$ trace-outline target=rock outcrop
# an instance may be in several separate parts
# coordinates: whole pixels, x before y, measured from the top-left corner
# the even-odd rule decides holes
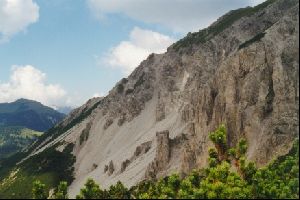
[[[113,174],[115,169],[114,166],[113,161],[110,161],[108,167],[108,174],[109,176]]]
[[[130,159],[127,159],[121,163],[121,168],[120,172],[123,173],[129,165],[137,159],[145,154],[150,150],[152,145],[152,141],[147,141],[149,142],[145,142],[138,146],[135,151],[133,155]]]

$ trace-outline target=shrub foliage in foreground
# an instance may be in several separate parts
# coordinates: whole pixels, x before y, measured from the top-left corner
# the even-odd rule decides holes
[[[253,162],[248,162],[245,157],[247,150],[247,143],[245,139],[241,139],[234,148],[228,148],[227,143],[226,129],[223,124],[214,132],[210,133],[209,137],[214,144],[215,148],[209,149],[209,167],[205,169],[194,170],[182,180],[178,174],[174,174],[161,179],[157,181],[144,181],[128,189],[120,182],[106,190],[101,189],[100,186],[91,179],[89,179],[76,197],[78,199],[149,199],[172,198],[182,199],[193,198],[223,198],[221,199],[232,198],[238,199],[247,198],[299,198],[299,143],[298,138],[294,143],[293,147],[287,155],[282,156],[271,162],[268,166],[258,169]],[[66,183],[61,183],[55,191],[55,194],[51,197],[60,199],[68,197],[66,192],[67,190]],[[45,191],[40,182],[33,185],[33,198],[43,197]]]

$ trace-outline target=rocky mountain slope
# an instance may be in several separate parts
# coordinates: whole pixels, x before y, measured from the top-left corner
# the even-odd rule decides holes
[[[181,40],[169,47],[165,54],[152,54],[136,68],[130,76],[121,80],[104,98],[94,98],[81,107],[75,110],[61,123],[46,134],[28,150],[28,156],[19,163],[19,167],[33,160],[46,160],[50,149],[64,153],[72,147],[71,152],[75,159],[70,169],[74,166],[74,177],[70,189],[71,197],[77,193],[88,177],[93,177],[103,188],[120,180],[129,187],[144,179],[158,178],[175,171],[183,175],[194,168],[207,166],[207,150],[211,145],[207,134],[223,123],[227,126],[230,147],[235,145],[239,138],[245,137],[249,145],[247,157],[261,166],[267,163],[276,156],[286,153],[291,147],[293,141],[299,134],[298,116],[299,96],[299,2],[295,0],[269,0],[255,8],[250,7],[229,12],[209,27],[196,33],[191,33]]]
[[[37,131],[42,131],[40,132],[46,131],[62,120],[65,116],[64,114],[60,113],[49,107],[45,106],[38,102],[30,100],[24,99],[19,99],[14,102],[10,103],[0,103],[0,126],[21,126]]]

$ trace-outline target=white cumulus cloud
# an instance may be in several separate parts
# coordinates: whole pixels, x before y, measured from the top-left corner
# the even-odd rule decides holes
[[[106,54],[100,59],[100,63],[113,67],[120,68],[127,76],[131,72],[145,59],[152,53],[164,53],[166,50],[175,40],[170,37],[150,30],[146,30],[136,27],[131,31],[129,40],[120,42],[117,46],[114,47]]]
[[[99,93],[97,92],[93,94],[92,98],[99,97],[103,97],[107,95],[107,93],[101,92]]]
[[[262,3],[267,0],[250,0],[250,6],[254,6]]]
[[[42,72],[34,67],[30,65],[24,66],[12,66],[12,73],[8,82],[4,83],[0,83],[0,102],[11,102],[17,100],[15,99],[23,98],[35,100],[49,106],[56,105],[63,105],[65,102],[65,97],[66,93],[64,89],[60,85],[56,84],[46,84],[46,74]]]
[[[39,18],[39,7],[36,3],[31,0],[0,0],[0,43],[8,41],[11,37],[21,31],[25,31],[28,26],[33,23],[37,22]]]
[[[132,19],[154,24],[159,24],[169,28],[176,32],[185,33],[192,31],[198,31],[198,30],[206,27],[216,20],[216,19],[230,10],[251,5],[252,6],[264,1],[262,0],[88,0],[88,4],[93,14],[99,19],[103,19],[110,14],[124,14]]]

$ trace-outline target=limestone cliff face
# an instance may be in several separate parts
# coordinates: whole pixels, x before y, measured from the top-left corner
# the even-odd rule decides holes
[[[265,164],[275,156],[285,153],[290,147],[292,142],[299,134],[298,116],[299,96],[299,4],[297,0],[277,0],[270,4],[259,8],[233,11],[222,17],[209,28],[198,33],[189,34],[186,38],[171,46],[165,54],[152,54],[127,78],[122,79],[110,92],[108,96],[101,99],[94,99],[76,111],[62,123],[66,125],[88,108],[95,107],[85,119],[53,141],[51,144],[64,142],[57,150],[62,150],[67,143],[75,143],[73,152],[76,157],[75,170],[75,179],[70,189],[71,194],[76,194],[87,178],[92,177],[106,187],[119,180],[130,186],[146,178],[157,178],[175,171],[184,174],[196,167],[204,167],[207,163],[207,149],[212,145],[208,139],[208,134],[222,123],[228,128],[229,145],[235,145],[239,138],[245,137],[250,145],[246,156],[260,165]],[[47,143],[39,146],[39,150],[47,147]]]

